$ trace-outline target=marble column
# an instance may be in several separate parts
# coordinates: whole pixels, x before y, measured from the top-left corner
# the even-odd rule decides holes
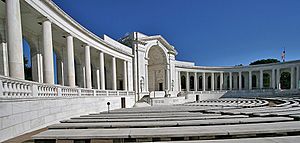
[[[81,65],[80,64],[82,72],[81,75],[82,73],[81,77],[79,77],[77,78],[81,80],[79,81],[83,81],[83,83],[81,82],[77,82],[82,86],[79,86],[83,88],[87,87],[86,82],[86,67]]]
[[[144,89],[145,89],[145,91],[149,91],[149,88],[148,88],[149,85],[148,85],[149,82],[147,81],[150,80],[148,79],[149,76],[148,75],[149,73],[148,73],[148,63],[145,64],[145,81],[144,82],[145,84],[144,84]],[[127,64],[128,65],[128,64]],[[128,66],[127,67],[128,67]],[[128,70],[128,69],[127,70]]]
[[[104,54],[101,50],[99,55],[100,57],[100,76],[101,86],[101,90],[105,90],[106,86],[105,88],[105,79],[106,81],[105,76],[105,67],[104,69],[105,64],[104,61],[105,63],[104,58]]]
[[[229,90],[232,90],[232,72],[229,72]]]
[[[249,71],[249,90],[252,90],[252,71]]]
[[[124,86],[124,90],[128,90],[128,89],[127,85],[128,87],[127,80],[127,61],[124,60],[123,63],[123,78]]]
[[[112,56],[112,90],[117,90],[117,76],[116,73],[117,75],[116,68],[116,57]]]
[[[222,71],[220,74],[220,90],[223,90],[224,80],[224,73]]]
[[[89,45],[85,45],[85,67],[86,83],[86,88],[87,88],[91,89],[92,87],[91,71],[91,64],[90,59],[91,61],[90,54],[90,47]]]
[[[238,72],[239,76],[239,83],[238,81],[239,86],[239,90],[242,90],[242,72],[240,72],[242,71]]]
[[[214,91],[214,84],[215,86],[214,81],[214,73],[211,73],[211,91]]]
[[[290,89],[294,89],[295,87],[295,67],[291,67],[291,85]]]
[[[57,78],[58,84],[63,85],[64,85],[64,65],[62,59],[57,58],[57,64],[56,62],[57,68]]]
[[[205,72],[203,72],[202,75],[202,91],[206,91],[206,81]]]
[[[38,48],[38,51],[34,53],[31,53],[32,59],[31,57],[32,62],[31,60],[32,68],[32,77],[33,81],[40,82],[38,83],[43,83],[43,55],[41,54],[41,50],[40,52]]]
[[[260,81],[260,89],[263,89],[263,70],[260,70],[260,79],[259,77]]]
[[[18,0],[6,0],[6,10],[7,30],[7,40],[8,44],[7,46],[8,50],[9,76],[15,78],[21,79],[25,79],[24,71],[23,54],[22,32],[21,20],[20,5],[20,1]]]
[[[44,21],[42,25],[43,25],[43,53],[44,57],[43,61],[44,73],[44,81],[45,83],[54,84],[54,65],[53,52],[52,35],[52,28],[51,23],[49,20],[45,20],[47,21]]]
[[[6,22],[5,18],[0,18],[0,37],[1,35],[0,42],[0,74],[5,76],[9,76],[9,71],[8,58],[7,41],[6,34],[7,30],[6,26]]]
[[[67,37],[67,67],[68,65],[67,69],[68,73],[67,74],[68,78],[68,82],[69,86],[73,87],[77,86],[75,84],[75,70],[74,53],[73,36],[69,35]]]
[[[170,74],[169,71],[171,71],[169,70],[169,67],[167,67],[167,69],[165,70],[165,82],[166,84],[165,84],[165,90],[169,91],[171,89],[169,87],[170,87],[170,81],[169,80],[170,80]],[[144,80],[144,85],[147,85],[145,84],[146,81]],[[146,79],[146,78],[145,78]],[[145,87],[145,86],[144,86]],[[144,89],[145,89],[145,88]]]
[[[195,72],[194,75],[194,91],[198,91],[197,80],[198,82],[197,73],[198,72]]]
[[[296,68],[296,89],[299,89],[299,82],[300,78],[299,80],[300,76],[299,78],[300,74],[299,76],[300,72],[299,74],[300,70],[300,67],[298,65]]]
[[[276,77],[275,73],[275,69],[272,69],[272,72],[271,83],[272,81],[271,86],[272,84],[272,89],[276,89],[276,84],[275,75]]]
[[[189,84],[190,86],[189,81],[189,72],[186,72],[186,91],[189,91],[190,89]]]
[[[280,70],[280,68],[278,68],[276,73],[277,75],[276,74],[276,79],[277,83],[276,81],[277,85],[277,89],[281,89],[280,80],[281,75]]]
[[[100,76],[100,70],[98,69],[96,69],[96,75],[97,89],[100,90],[101,89]]]

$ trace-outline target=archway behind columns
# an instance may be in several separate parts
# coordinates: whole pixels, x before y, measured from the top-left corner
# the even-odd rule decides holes
[[[33,80],[32,75],[32,71],[31,56],[31,50],[32,50],[30,45],[26,38],[23,38],[23,58],[24,66],[25,80],[29,80],[31,81]]]
[[[194,80],[194,76],[190,76],[189,79],[189,83],[190,87],[189,85],[190,89],[190,90],[195,91],[194,82],[195,78]]]
[[[199,90],[203,90],[202,76],[199,76],[198,79],[198,88]]]
[[[210,90],[211,90],[211,76],[208,76],[207,79],[207,89]]]
[[[245,87],[245,78],[243,74],[242,76],[242,89],[246,88]]]
[[[219,91],[220,89],[220,76],[217,76],[217,86],[216,86]]]
[[[280,83],[281,89],[290,89],[291,87],[291,74],[288,72],[282,72],[280,78]]]
[[[181,90],[186,90],[186,77],[183,75],[181,75],[181,80],[180,78],[181,82]]]
[[[165,52],[161,47],[157,46],[151,46],[148,52],[147,58],[148,56],[148,88],[149,92],[153,91],[166,90],[167,88],[167,71],[168,73],[167,64],[168,64],[167,60],[167,56]],[[185,79],[188,80],[188,78]]]
[[[253,89],[257,88],[257,79],[256,75],[252,75],[252,88],[255,88]]]
[[[263,73],[263,87],[266,88],[270,88],[271,82],[271,78],[269,73]]]
[[[227,85],[226,89],[229,90],[230,88],[230,76],[227,76],[227,80],[226,83],[227,81]]]

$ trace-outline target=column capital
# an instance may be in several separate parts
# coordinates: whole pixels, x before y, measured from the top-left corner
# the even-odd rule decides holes
[[[68,38],[74,38],[75,36],[69,32],[64,32],[66,33],[62,34],[62,37],[67,39]]]
[[[41,23],[48,22],[53,23],[53,21],[49,18],[45,16],[41,16],[37,18],[38,22],[38,24],[43,24]]]
[[[84,43],[80,46],[83,47],[91,47],[90,44]]]

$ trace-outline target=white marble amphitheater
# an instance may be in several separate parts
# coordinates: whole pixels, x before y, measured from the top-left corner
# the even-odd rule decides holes
[[[177,142],[224,143],[255,143],[259,142],[274,143],[282,142],[289,143],[299,142],[300,136],[300,60],[276,63],[247,66],[217,67],[197,66],[192,62],[176,61],[177,50],[160,35],[146,35],[139,32],[134,32],[118,40],[113,39],[106,35],[99,37],[86,29],[68,15],[51,0],[0,0],[0,142],[53,143],[151,142]],[[32,79],[28,80],[25,74],[23,44],[24,40],[28,43],[30,50],[30,59],[32,66],[31,75]]]

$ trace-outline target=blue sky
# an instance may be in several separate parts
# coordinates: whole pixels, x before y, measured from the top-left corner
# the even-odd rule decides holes
[[[284,47],[286,47],[286,60],[293,60],[300,59],[300,0],[83,0],[54,0],[64,11],[85,27],[100,37],[105,33],[115,39],[118,39],[127,33],[138,31],[150,35],[160,34],[175,47],[178,52],[177,59],[196,62],[197,65],[220,66],[227,66],[241,64],[247,65],[254,60],[266,58],[279,58]]]

